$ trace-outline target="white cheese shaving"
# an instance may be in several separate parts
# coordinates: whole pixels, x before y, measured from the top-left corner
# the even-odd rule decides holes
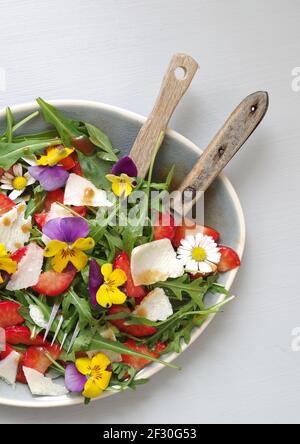
[[[48,322],[46,321],[44,316],[40,308],[36,305],[31,304],[30,306],[29,304],[29,313],[31,318],[36,325],[41,328],[46,329],[48,325]]]
[[[173,313],[173,309],[169,299],[162,288],[156,288],[146,296],[133,312],[135,315],[143,317],[151,321],[155,322],[160,321],[164,321],[170,317]]]
[[[0,361],[0,378],[4,380],[7,384],[14,386],[16,382],[16,378],[19,364],[21,356],[20,354],[14,351],[12,351],[6,358]]]
[[[32,242],[27,246],[27,250],[25,256],[23,257],[18,265],[17,271],[12,275],[6,287],[7,290],[13,291],[28,288],[37,284],[42,270],[43,262],[43,249],[36,244],[37,243]]]
[[[33,395],[40,396],[62,396],[67,394],[68,390],[64,387],[60,385],[54,383],[51,379],[46,377],[41,373],[31,368],[23,367],[23,370],[30,390]]]
[[[20,248],[24,246],[25,243],[29,241],[30,235],[31,222],[31,218],[25,219],[26,204],[23,202],[18,205],[0,217],[0,243],[3,243],[8,251],[13,252]]]
[[[135,285],[151,285],[159,282],[163,282],[170,278],[176,278],[181,276],[184,274],[184,270],[183,266],[176,256],[176,253],[169,239],[160,240],[145,244],[134,248],[131,258],[131,270],[133,279]]]
[[[71,173],[68,179],[65,187],[64,200],[65,205],[85,206],[100,207],[109,207],[114,206],[112,202],[108,201],[106,191],[97,188],[87,179],[78,175]]]

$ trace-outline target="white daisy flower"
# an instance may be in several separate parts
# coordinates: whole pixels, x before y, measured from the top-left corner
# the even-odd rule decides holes
[[[22,164],[16,163],[12,168],[11,172],[5,172],[2,176],[0,180],[0,186],[2,190],[13,190],[8,196],[11,200],[16,200],[25,190],[27,186],[32,185],[36,180],[27,172],[24,173]]]
[[[214,240],[211,236],[204,235],[199,233],[194,236],[190,235],[180,242],[181,244],[177,252],[177,256],[183,265],[186,272],[193,274],[209,274],[216,271],[217,267],[216,265],[220,262],[221,255],[218,247]]]

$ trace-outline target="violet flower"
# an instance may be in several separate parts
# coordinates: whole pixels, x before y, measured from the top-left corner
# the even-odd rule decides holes
[[[138,173],[137,168],[134,162],[129,156],[126,156],[122,158],[112,167],[112,169],[111,173],[116,176],[120,176],[121,174],[125,174],[130,177],[137,177]]]
[[[96,295],[100,287],[103,283],[104,282],[104,278],[102,274],[99,266],[96,260],[92,259],[90,262],[89,275],[89,291],[91,300],[91,304],[95,307],[99,304],[98,303],[96,298]]]
[[[29,166],[28,170],[31,176],[35,179],[39,181],[42,187],[46,191],[53,191],[64,186],[66,184],[69,174],[65,169],[59,166],[52,166],[54,167],[46,166]]]

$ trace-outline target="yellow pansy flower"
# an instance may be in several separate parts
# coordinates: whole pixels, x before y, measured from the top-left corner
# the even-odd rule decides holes
[[[12,260],[3,243],[0,243],[0,270],[6,271],[7,273],[12,274],[16,272],[17,268],[17,263],[13,260]],[[0,274],[0,284],[4,282],[4,280],[1,275],[1,272]]]
[[[111,363],[107,356],[103,353],[99,353],[91,359],[87,358],[80,358],[76,360],[75,365],[79,373],[87,377],[87,381],[84,386],[83,395],[84,397],[89,399],[96,398],[101,395],[104,390],[108,387],[111,377],[112,373],[106,370]]]
[[[135,179],[130,177],[126,174],[123,173],[119,176],[118,176],[111,174],[106,175],[106,179],[112,183],[112,190],[115,195],[119,197],[127,197],[132,193],[134,186]]]
[[[79,272],[87,265],[88,259],[87,255],[83,252],[92,249],[95,245],[95,241],[90,237],[87,238],[80,238],[70,245],[68,243],[58,240],[51,240],[47,245],[44,250],[44,257],[53,257],[52,261],[51,261],[54,271],[58,272],[62,272],[67,266],[70,261]]]
[[[53,166],[57,165],[60,161],[64,159],[74,152],[74,148],[56,147],[50,147],[49,149],[48,147],[46,154],[45,154],[41,156],[37,159],[36,160],[37,165],[42,166]]]
[[[126,283],[127,279],[125,272],[121,269],[117,269],[113,270],[112,264],[106,264],[101,267],[101,272],[103,276],[104,282],[100,287],[96,295],[97,302],[103,307],[107,308],[114,304],[122,304],[126,301],[127,295],[121,291],[117,288],[120,287]]]

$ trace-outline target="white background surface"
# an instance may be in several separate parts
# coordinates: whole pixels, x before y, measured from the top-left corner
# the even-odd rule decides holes
[[[0,66],[7,72],[7,90],[0,93],[1,106],[29,101],[41,94],[45,99],[64,98],[92,99],[120,106],[147,115],[150,111],[164,71],[172,54],[179,51],[191,54],[200,62],[201,69],[173,119],[171,126],[204,148],[229,114],[246,94],[262,88],[270,92],[270,110],[263,124],[228,168],[227,173],[238,191],[245,213],[248,228],[247,247],[243,265],[234,286],[238,299],[224,310],[198,341],[177,360],[184,371],[164,370],[136,392],[129,392],[85,407],[40,411],[0,407],[0,423],[42,422],[95,423],[194,423],[300,422],[300,353],[291,352],[291,330],[300,325],[299,262],[299,239],[300,208],[299,201],[300,131],[300,93],[291,91],[292,69],[300,64],[300,0],[109,0],[0,0]]]

